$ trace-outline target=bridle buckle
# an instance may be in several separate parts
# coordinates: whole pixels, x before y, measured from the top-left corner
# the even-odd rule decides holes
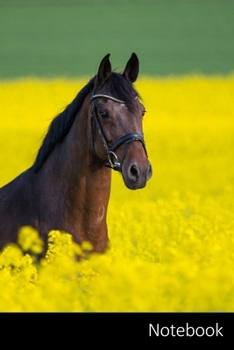
[[[108,160],[110,164],[111,168],[116,169],[114,168],[119,168],[121,167],[121,163],[118,161],[118,157],[113,151],[109,151],[108,154]],[[113,163],[112,159],[112,155],[115,159]]]

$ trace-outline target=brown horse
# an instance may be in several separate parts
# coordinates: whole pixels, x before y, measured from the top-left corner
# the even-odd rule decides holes
[[[90,241],[95,252],[104,252],[107,246],[108,240],[106,217],[111,185],[111,168],[121,172],[125,185],[130,189],[143,188],[152,173],[151,166],[148,159],[142,132],[142,118],[145,112],[144,107],[140,101],[139,96],[132,84],[137,78],[139,69],[139,62],[137,56],[133,53],[122,74],[112,72],[108,54],[101,61],[97,75],[82,89],[68,107],[53,120],[32,167],[21,174],[11,182],[0,189],[0,248],[11,242],[16,242],[19,228],[25,225],[29,225],[37,229],[43,240],[47,242],[48,231],[55,229],[71,233],[75,242],[80,243],[85,240]]]

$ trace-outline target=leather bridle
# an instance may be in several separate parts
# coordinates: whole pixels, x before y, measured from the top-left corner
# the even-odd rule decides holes
[[[147,157],[147,152],[144,140],[142,135],[138,133],[129,133],[123,136],[116,141],[113,145],[109,145],[105,136],[104,131],[99,120],[97,108],[96,104],[93,101],[98,98],[103,97],[111,100],[118,103],[125,104],[125,102],[111,96],[103,94],[93,94],[91,98],[92,104],[91,111],[92,109],[91,120],[91,126],[92,148],[96,155],[94,140],[94,135],[93,120],[95,123],[102,140],[104,146],[107,153],[109,163],[108,166],[115,170],[120,170],[127,152],[130,145],[133,141],[140,141],[144,149]],[[125,144],[125,148],[122,157],[121,161],[118,160],[118,157],[115,152],[122,144]]]

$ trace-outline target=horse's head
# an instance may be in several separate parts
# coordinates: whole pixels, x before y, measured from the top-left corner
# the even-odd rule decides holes
[[[145,187],[147,180],[151,177],[152,173],[151,164],[149,163],[145,144],[143,137],[142,121],[145,110],[144,105],[139,101],[139,96],[132,84],[137,79],[139,68],[139,62],[137,56],[133,53],[126,66],[122,74],[112,72],[109,58],[109,54],[104,57],[100,64],[97,76],[95,80],[91,106],[92,147],[97,157],[108,162],[113,169],[121,172],[126,186],[131,189],[136,189]]]

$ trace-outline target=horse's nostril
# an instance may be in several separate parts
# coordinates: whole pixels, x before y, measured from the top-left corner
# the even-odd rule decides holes
[[[138,169],[136,165],[132,165],[130,169],[130,173],[132,177],[132,178],[136,180],[138,177]]]

